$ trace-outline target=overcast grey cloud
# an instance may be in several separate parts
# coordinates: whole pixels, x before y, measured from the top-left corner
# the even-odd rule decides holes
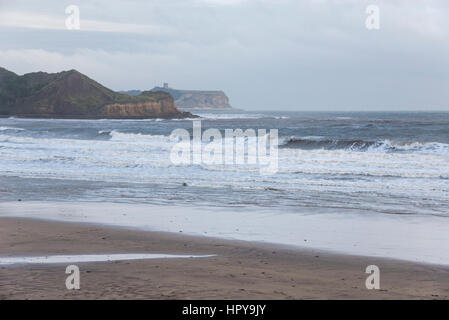
[[[449,2],[442,0],[392,0],[388,1],[374,0],[238,0],[70,1],[0,1],[0,65],[20,74],[39,70],[53,72],[74,68],[115,90],[130,89],[149,89],[166,81],[175,88],[196,89],[222,89],[229,95],[234,106],[246,109],[321,110],[449,110]],[[79,6],[81,15],[81,30],[65,30],[65,7],[71,4]],[[366,6],[374,3],[380,7],[381,30],[365,29]]]

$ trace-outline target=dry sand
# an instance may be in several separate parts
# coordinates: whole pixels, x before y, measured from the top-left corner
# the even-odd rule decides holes
[[[175,234],[130,230],[93,225],[12,218],[0,218],[0,256],[120,253],[216,254],[216,257],[193,259],[167,259],[112,262],[80,263],[81,277],[81,291],[68,291],[65,286],[65,264],[0,266],[0,299],[449,299],[449,267],[419,264],[375,258],[351,256],[308,250],[304,250],[254,243],[195,237]],[[381,290],[366,290],[365,285],[365,267],[372,264],[379,266],[381,273]]]

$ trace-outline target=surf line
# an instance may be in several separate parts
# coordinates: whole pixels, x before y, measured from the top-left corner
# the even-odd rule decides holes
[[[278,148],[279,144],[278,133],[278,129],[270,129],[268,134],[266,129],[257,129],[257,134],[255,129],[224,129],[224,137],[219,129],[214,128],[210,128],[202,132],[202,127],[201,120],[193,120],[193,139],[187,129],[181,128],[173,130],[170,136],[170,140],[177,143],[172,147],[170,154],[170,160],[175,165],[224,165],[228,166],[247,165],[258,165],[260,174],[265,175],[271,175],[277,173],[278,169]]]

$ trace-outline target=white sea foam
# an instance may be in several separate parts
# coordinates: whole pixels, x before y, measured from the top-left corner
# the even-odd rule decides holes
[[[26,130],[22,128],[12,127],[4,126],[0,126],[0,131],[23,131]]]
[[[147,144],[156,143],[171,143],[170,137],[168,136],[160,135],[156,135],[137,133],[125,133],[118,131],[114,130],[110,132],[109,133],[111,137],[111,141],[126,142],[132,142],[149,143]]]
[[[181,118],[179,119],[171,119],[167,121],[189,121],[198,120],[198,118]]]
[[[300,200],[316,205],[335,205],[336,199],[347,199],[354,207],[372,208],[374,202],[380,209],[393,210],[410,203],[408,211],[415,213],[448,214],[446,209],[449,197],[449,154],[445,143],[410,143],[386,141],[361,150],[353,147],[332,149],[318,148],[307,149],[288,147],[279,149],[278,173],[270,177],[259,177],[259,164],[249,165],[214,165],[174,164],[170,162],[170,152],[175,142],[168,135],[150,134],[149,127],[142,128],[120,124],[116,126],[107,123],[98,127],[98,139],[94,139],[95,131],[85,140],[79,138],[52,138],[50,134],[31,135],[31,130],[22,133],[2,131],[0,135],[0,175],[105,182],[147,183],[161,185],[184,185],[208,188],[224,188],[222,193],[214,190],[214,201],[230,203],[228,190],[279,190],[289,202],[305,194],[310,198]],[[189,199],[194,189],[186,188],[181,196],[175,188],[160,199]],[[130,187],[129,194],[140,199],[152,199]],[[327,138],[319,136],[306,136],[299,139],[319,142]],[[277,196],[263,193],[262,200]],[[15,127],[12,123],[4,123],[8,127]]]
[[[354,118],[350,117],[337,117],[334,119],[339,120],[350,120]]]
[[[328,137],[318,136],[306,136],[302,137],[292,136],[284,136],[280,138],[280,146],[293,149],[322,149],[354,151],[367,152],[390,153],[394,152],[428,154],[434,154],[449,155],[449,144],[437,142],[410,142],[385,140],[373,141],[342,139],[333,139]]]
[[[89,179],[100,179],[99,172],[102,180],[108,175],[113,176],[126,173],[130,176],[151,181],[155,173],[152,168],[175,167],[169,160],[169,153],[174,143],[169,136],[126,133],[114,131],[109,132],[111,140],[55,139],[0,135],[0,142],[2,161],[0,165],[0,173],[13,172],[41,175],[50,172],[56,173],[61,172],[66,177],[73,175],[83,175]],[[343,150],[323,150],[279,149],[279,174],[297,174],[288,176],[295,185],[298,174],[343,175],[349,175],[373,177],[438,178],[442,180],[449,175],[449,155],[438,153],[398,153],[362,152]],[[189,167],[188,171],[177,172],[180,180],[194,176],[207,180],[226,181],[226,176],[215,176],[214,172],[239,173],[248,172],[248,177],[258,170],[258,165],[234,166],[213,165],[201,167],[180,164],[176,167]],[[167,172],[167,177],[176,174]],[[433,181],[437,184],[444,181]],[[79,171],[81,165],[83,170]]]
[[[254,114],[234,113],[236,114],[228,113],[222,113],[224,114],[218,113],[198,113],[199,116],[204,119],[213,120],[220,120],[241,119],[255,119],[268,118],[272,118],[271,116],[262,114]]]

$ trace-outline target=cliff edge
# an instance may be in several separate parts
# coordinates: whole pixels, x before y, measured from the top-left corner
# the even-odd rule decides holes
[[[21,76],[0,67],[0,116],[10,116],[44,118],[65,118],[96,119],[100,118],[123,119],[166,118],[179,118],[194,117],[191,113],[178,111],[175,106],[173,97],[164,92],[155,92],[145,91],[136,96],[121,94],[107,88],[79,72],[75,70],[65,71],[58,73],[49,73],[41,72],[29,73]]]
[[[169,93],[174,99],[176,108],[187,111],[198,110],[220,110],[233,109],[226,94],[222,91],[212,91],[190,90],[181,90],[169,88],[167,83],[163,85],[165,86],[152,88],[150,92],[162,92]],[[134,96],[140,94],[140,90],[132,90],[128,91],[120,91],[123,93]]]

